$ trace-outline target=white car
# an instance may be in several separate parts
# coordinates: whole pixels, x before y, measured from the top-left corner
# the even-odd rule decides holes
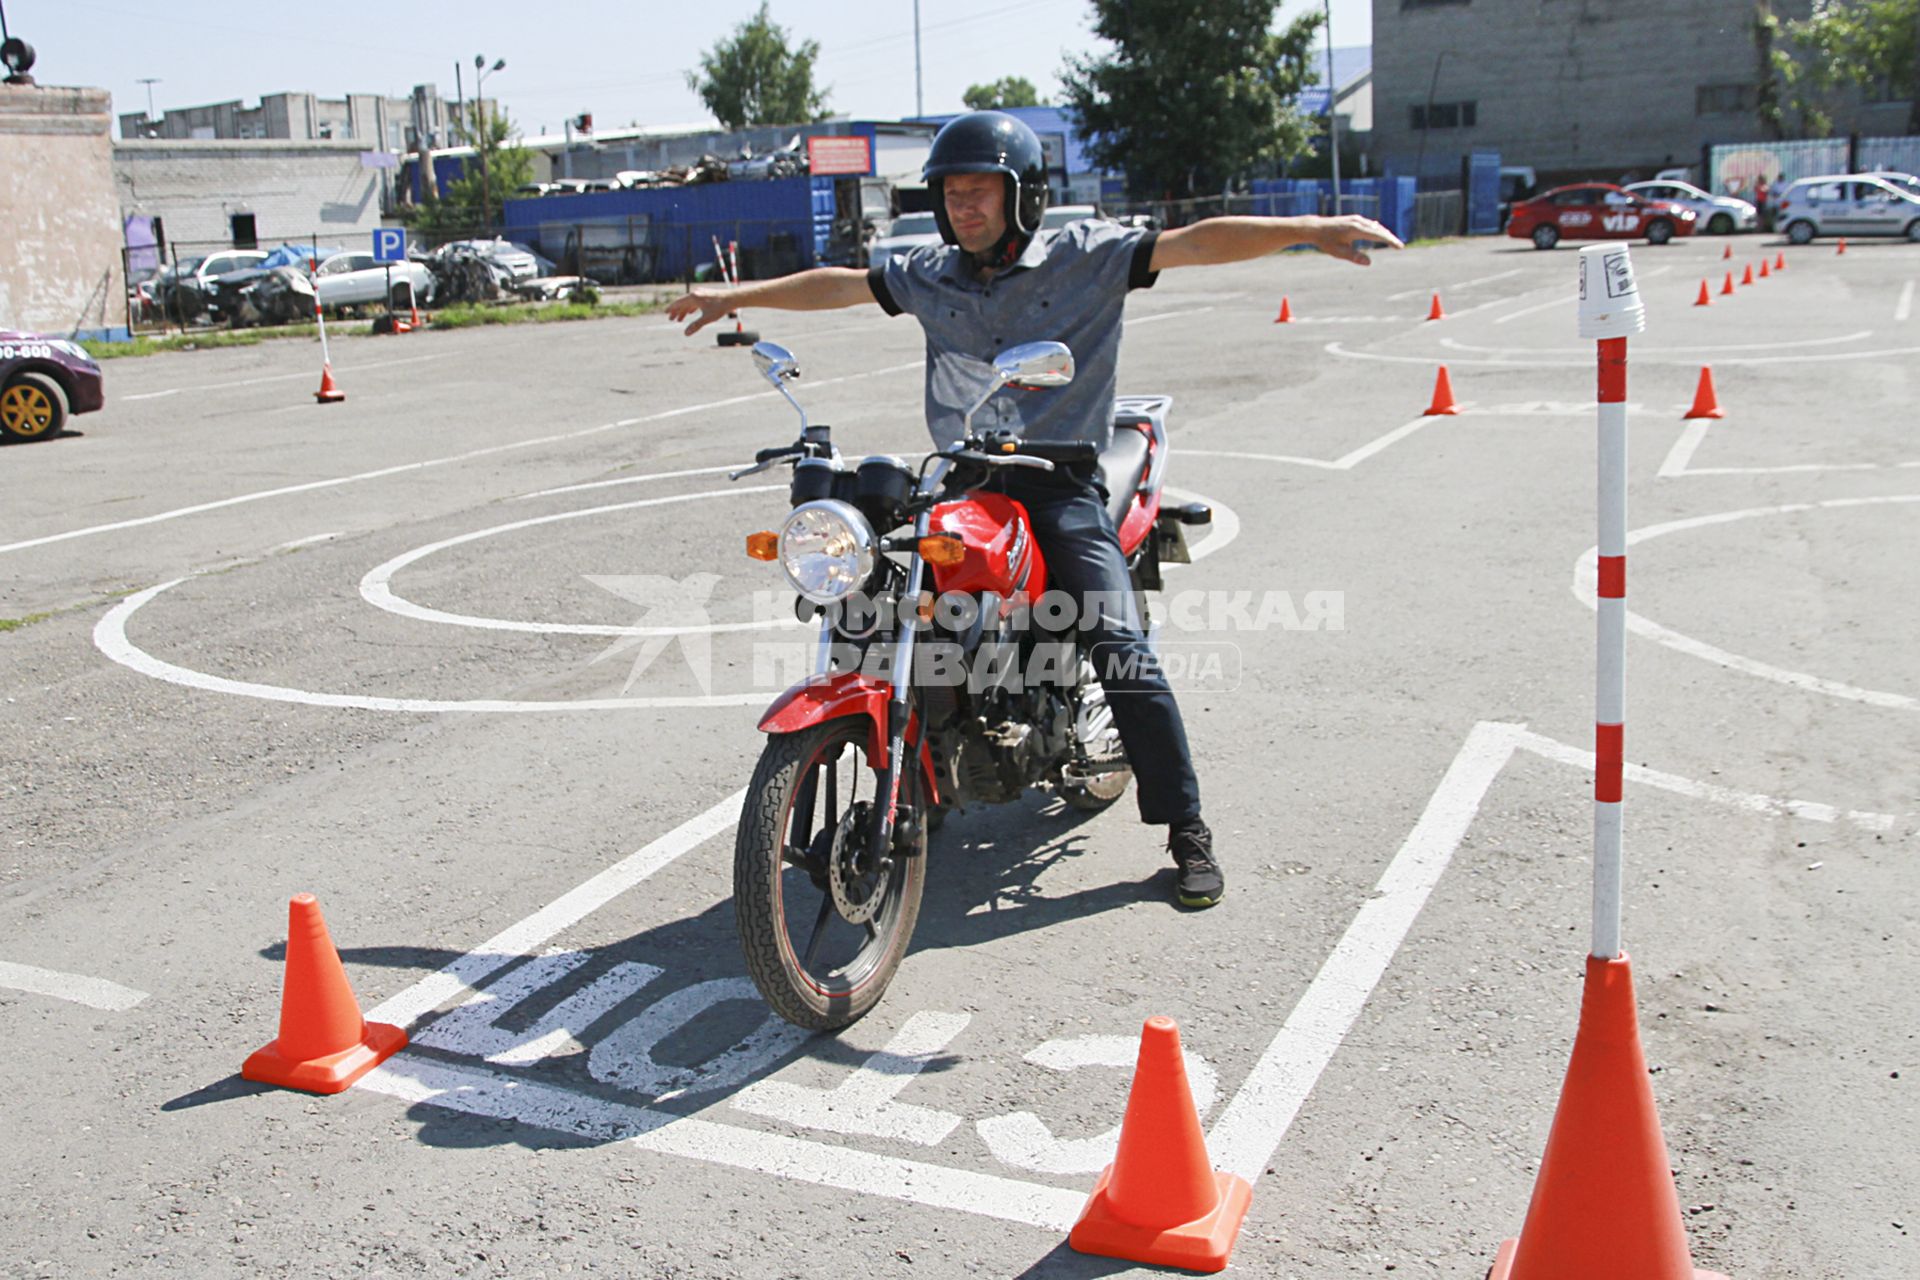
[[[371,253],[350,251],[332,256],[321,263],[316,274],[316,288],[320,304],[328,308],[388,302],[395,309],[409,308],[415,300],[408,287],[410,280],[418,301],[424,303],[432,297],[433,276],[423,264],[413,261],[386,263],[377,261]],[[389,289],[389,269],[391,273],[391,293]]]
[[[1884,170],[1869,171],[1866,176],[1878,178],[1913,196],[1920,197],[1920,178],[1908,173]]]
[[[869,246],[869,260],[877,263],[892,255],[905,253],[925,245],[938,245],[943,242],[933,212],[905,213],[893,220],[886,232]]]
[[[1628,184],[1624,189],[1649,199],[1673,203],[1692,210],[1697,216],[1699,229],[1709,235],[1758,230],[1758,208],[1748,201],[1729,196],[1715,196],[1688,182],[1659,179]]]
[[[1072,222],[1100,217],[1097,208],[1091,204],[1052,206],[1043,213],[1041,230],[1051,230],[1061,228]]]
[[[1812,177],[1796,180],[1776,196],[1774,222],[1793,244],[1806,244],[1816,236],[1878,235],[1901,236],[1920,243],[1920,199],[1881,178],[1858,174]]]

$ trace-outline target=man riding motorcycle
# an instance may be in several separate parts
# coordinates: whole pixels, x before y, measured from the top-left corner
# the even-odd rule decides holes
[[[981,381],[981,370],[1000,350],[1039,338],[1063,342],[1071,349],[1079,375],[1067,386],[996,400],[991,427],[1029,441],[1090,442],[1104,449],[1111,437],[1123,303],[1128,290],[1151,287],[1162,269],[1242,261],[1301,244],[1366,266],[1365,242],[1399,248],[1401,241],[1374,220],[1361,217],[1221,217],[1162,233],[1090,219],[1039,235],[1048,196],[1043,146],[1025,123],[1005,113],[981,110],[952,119],[935,137],[924,171],[944,244],[892,256],[868,270],[820,268],[731,290],[696,289],[671,303],[667,314],[691,333],[741,307],[822,310],[875,302],[890,315],[912,313],[927,334],[926,415],[936,450],[951,447]],[[1168,849],[1177,867],[1176,899],[1186,908],[1210,908],[1224,895],[1224,879],[1204,820],[1186,732],[1175,698],[1150,652],[1096,466],[1011,472],[999,483],[1026,508],[1054,585],[1081,602],[1080,638],[1095,667],[1135,776],[1142,822],[1169,827]]]

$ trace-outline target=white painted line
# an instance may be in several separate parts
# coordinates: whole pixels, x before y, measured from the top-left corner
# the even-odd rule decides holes
[[[1894,828],[1896,815],[1856,810],[1841,811],[1832,805],[1746,793],[1629,763],[1624,766],[1624,779],[1683,796],[1707,801],[1767,817],[1787,816],[1830,824],[1843,818],[1851,824],[1869,831],[1884,832]],[[1595,763],[1595,753],[1530,732],[1520,732],[1515,741],[1519,748],[1592,773]]]
[[[1262,461],[1327,470],[1351,470],[1360,463],[1384,451],[1439,419],[1435,417],[1423,416],[1402,425],[1332,461],[1293,456],[1234,451],[1181,449],[1181,456],[1207,457]]]
[[[1565,307],[1569,309],[1579,301],[1576,293],[1557,297],[1546,302],[1505,314],[1495,318],[1493,323],[1502,324],[1556,307]]]
[[[964,1121],[958,1114],[897,1101],[897,1097],[968,1024],[972,1015],[923,1010],[914,1013],[888,1043],[832,1089],[814,1088],[771,1078],[751,1084],[735,1095],[732,1104],[738,1110],[810,1129],[846,1134],[874,1136],[921,1146],[936,1146]]]
[[[1672,649],[1718,665],[1802,690],[1890,709],[1920,710],[1920,699],[1904,694],[1877,691],[1790,670],[1733,653],[1682,634],[1628,610],[1625,623],[1629,630]],[[1920,503],[1920,494],[1840,499],[1739,510],[1667,522],[1632,531],[1627,535],[1627,546],[1672,533],[1762,517],[1827,509],[1893,504]],[[1590,608],[1597,608],[1597,548],[1590,548],[1577,560],[1571,588],[1577,599]]]
[[[727,694],[603,698],[572,701],[461,700],[427,699],[325,693],[230,679],[184,668],[155,657],[132,643],[125,632],[128,620],[145,604],[188,579],[177,578],[140,592],[115,605],[95,627],[93,642],[107,658],[141,674],[181,686],[234,696],[320,707],[427,714],[452,713],[552,713],[661,708],[700,708],[764,704],[769,698],[766,690]]]
[[[1762,365],[1833,362],[1874,359],[1920,353],[1920,346],[1845,353],[1743,357],[1732,357],[1716,360],[1715,364],[1734,365]],[[1573,359],[1529,359],[1473,358],[1449,360],[1449,364],[1468,366],[1531,368],[1547,369],[1591,366],[1591,356],[1584,361]],[[1437,357],[1357,351],[1347,348],[1337,341],[1324,344],[1323,350],[1330,354],[1356,359],[1401,363],[1432,365],[1438,362]],[[1692,359],[1668,359],[1656,351],[1644,356],[1634,355],[1635,363],[1672,364],[1693,364]]]
[[[546,489],[521,495],[514,500],[518,501],[660,480],[729,473],[753,465],[749,462],[739,462],[719,466],[651,473]]]
[[[1484,722],[1475,726],[1378,884],[1246,1080],[1209,1132],[1209,1149],[1216,1167],[1253,1181],[1258,1179],[1320,1076],[1354,1024],[1472,822],[1491,785],[1509,759],[1525,726]]]
[[[509,632],[601,636],[670,636],[774,629],[804,625],[789,611],[771,620],[682,626],[635,626],[525,621],[457,614],[419,605],[393,593],[390,583],[393,574],[433,554],[452,547],[527,528],[622,511],[777,491],[786,492],[789,486],[783,483],[665,496],[535,517],[462,534],[402,553],[369,571],[359,583],[359,593],[366,602],[386,612],[424,622]]]
[[[1128,317],[1123,322],[1128,325],[1135,325],[1149,323],[1161,320],[1204,314],[1215,310],[1210,306],[1201,307],[1185,310],[1163,312],[1139,317]]]
[[[221,383],[169,389],[162,391],[121,396],[119,400],[124,402],[150,400],[186,393],[230,389],[293,380],[313,380],[317,375],[315,371],[306,370],[296,373],[265,376]],[[342,376],[371,370],[417,363],[444,358],[454,353],[449,351],[344,367],[336,371]]]
[[[1697,419],[1687,423],[1656,474],[1660,478],[1675,478],[1708,476],[1757,475],[1869,471],[1882,469],[1881,464],[1865,463],[1799,464],[1762,467],[1694,467],[1690,465],[1698,448],[1710,432],[1711,420]]]
[[[1085,1193],[671,1114],[470,1066],[446,1065],[409,1049],[391,1058],[355,1086],[403,1099],[605,1142],[625,1140],[645,1150],[887,1198],[1062,1231],[1076,1218]],[[1552,761],[1592,769],[1592,756],[1513,724],[1481,722],[1471,731],[1375,889],[1208,1135],[1215,1165],[1256,1181],[1359,1016],[1515,750],[1524,748]],[[737,819],[743,790],[366,1014],[370,1019],[408,1024],[529,952]],[[965,1015],[917,1013],[868,1065],[870,1077],[817,1093],[859,1103],[877,1115],[924,1066],[965,1025]],[[1630,766],[1629,779],[1759,814],[1833,821],[1833,807],[1773,800]],[[1026,1059],[1063,1070],[1099,1062],[1130,1063],[1132,1038],[1093,1035],[1041,1046]],[[978,1127],[1028,1152],[1032,1163],[1079,1165],[1105,1139],[1040,1141],[982,1122]],[[951,1129],[944,1114],[911,1107],[895,1138],[936,1143]],[[785,1111],[794,1098],[764,1082],[738,1094],[748,1111]],[[464,1008],[497,997],[498,1006],[529,993],[539,976],[517,973]],[[512,1048],[509,1041],[473,1040],[476,1027],[451,1038],[466,1049]],[[1849,813],[1849,820],[1879,831],[1888,815]],[[829,1116],[825,1128],[854,1133],[879,1132]],[[1210,1071],[1196,1072],[1196,1094],[1212,1092]],[[543,959],[550,967],[574,964],[564,951]],[[420,1036],[424,1046],[455,1013]]]
[[[469,452],[279,488],[255,492],[135,518],[0,545],[0,554],[166,521],[263,500],[319,490],[473,460],[519,450],[568,441],[620,429],[778,396],[779,392],[769,389],[577,430],[473,450]],[[814,382],[814,388],[835,385],[924,367],[922,362],[916,362]]]
[[[1914,280],[1909,280],[1903,287],[1897,301],[1894,313],[1894,321],[1903,322],[1909,319],[1912,313],[1915,290],[1915,284]]]
[[[1765,351],[1839,345],[1865,340],[1873,336],[1874,330],[1864,330],[1846,334],[1822,338],[1760,343],[1648,348],[1651,354],[1666,355],[1682,353],[1713,353],[1733,351]],[[1478,353],[1498,354],[1509,353],[1538,355],[1542,354],[1591,353],[1591,345],[1545,348],[1517,347],[1492,347],[1467,344],[1451,338],[1441,338],[1440,345],[1456,350]],[[1639,358],[1640,352],[1636,350],[1635,359]]]
[[[283,543],[271,549],[275,552],[297,549],[331,540],[341,536],[343,531],[333,531],[309,536]]]
[[[624,1140],[641,1149],[905,1202],[972,1213],[1061,1233],[1070,1228],[1085,1204],[1085,1193],[798,1139],[589,1097],[531,1081],[433,1062],[404,1051],[370,1073],[355,1086],[403,1099],[526,1124],[602,1142]]]
[[[554,937],[712,837],[730,829],[737,823],[746,795],[743,787],[619,861],[442,968],[366,1012],[367,1019],[406,1026],[487,978],[491,974],[551,941]]]
[[[1435,292],[1443,292],[1458,291],[1512,277],[1522,273],[1522,269],[1515,268],[1510,270],[1491,275],[1454,283],[1443,287],[1437,286],[1432,288],[1422,287],[1387,296],[1386,301],[1399,301]]]
[[[120,1012],[133,1008],[147,998],[147,994],[103,979],[65,973],[0,960],[0,989],[18,990],[51,997],[106,1011]]]

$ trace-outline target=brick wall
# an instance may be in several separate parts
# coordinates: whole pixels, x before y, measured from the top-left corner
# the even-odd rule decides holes
[[[252,213],[262,248],[285,241],[304,242],[316,232],[326,244],[360,248],[370,242],[370,230],[381,225],[381,171],[361,167],[360,154],[368,145],[353,141],[203,141],[139,140],[119,142],[112,147],[113,177],[122,213],[162,217],[169,242],[230,242],[232,214]]]
[[[112,178],[110,96],[105,90],[0,85],[0,222],[6,244],[0,250],[0,326],[52,332],[108,330],[125,327],[125,310],[120,231]]]

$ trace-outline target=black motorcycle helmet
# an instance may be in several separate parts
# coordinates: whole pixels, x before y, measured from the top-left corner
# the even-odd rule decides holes
[[[955,118],[940,129],[932,144],[923,174],[928,186],[939,231],[947,245],[959,243],[944,208],[944,179],[951,174],[997,172],[1009,178],[1004,205],[1008,231],[1000,243],[979,258],[999,262],[1011,260],[1039,228],[1049,195],[1044,150],[1033,130],[1019,119],[999,111],[976,111]]]

